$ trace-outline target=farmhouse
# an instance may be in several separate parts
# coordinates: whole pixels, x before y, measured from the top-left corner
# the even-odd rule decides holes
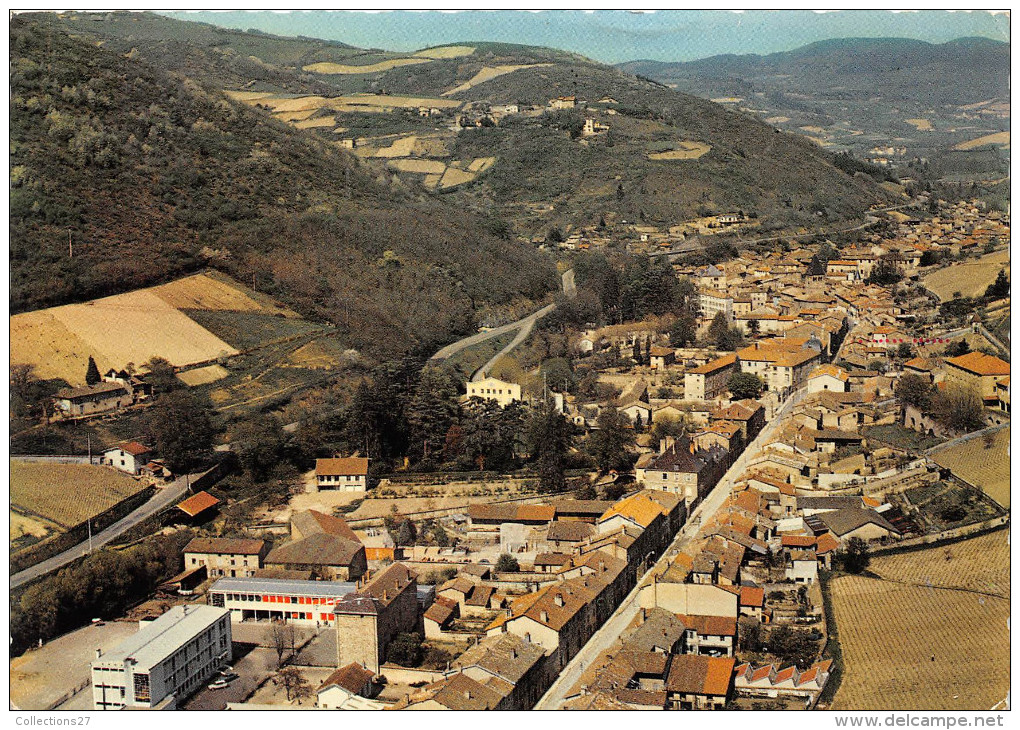
[[[846,371],[834,365],[828,364],[819,367],[812,371],[808,377],[808,393],[814,393],[824,391],[838,392],[843,393],[849,391],[849,379]]]
[[[901,537],[901,532],[880,514],[872,509],[856,508],[845,508],[819,514],[818,518],[832,534],[836,536],[841,542],[845,542],[854,537],[858,537],[866,541],[880,539],[892,536]]]
[[[368,477],[369,459],[361,457],[349,457],[347,458],[335,458],[317,459],[315,471],[317,491],[325,491],[366,492],[368,484]]]
[[[120,446],[104,451],[100,460],[101,464],[107,465],[133,475],[141,474],[143,469],[151,460],[153,454],[152,450],[135,441],[131,441]]]
[[[201,491],[177,505],[177,509],[181,511],[187,518],[193,521],[199,521],[199,517],[204,518],[209,515],[211,510],[220,504],[220,500],[207,492]]]
[[[130,390],[123,384],[116,382],[102,382],[94,385],[89,385],[73,388],[64,388],[57,391],[55,398],[55,406],[63,417],[77,417],[109,412],[132,405],[134,400]]]

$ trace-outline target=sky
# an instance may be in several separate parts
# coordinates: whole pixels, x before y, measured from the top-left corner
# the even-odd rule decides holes
[[[284,12],[230,11],[165,12],[173,18],[205,22],[242,30],[254,29],[281,35],[299,35],[340,41],[354,46],[406,52],[436,45],[468,41],[499,41],[550,47],[575,52],[608,64],[634,60],[686,61],[721,54],[771,53],[789,50],[817,41],[845,37],[900,37],[940,43],[962,37],[978,36],[1009,41],[1009,15],[985,12],[845,10],[819,13],[807,10],[729,12],[721,10],[660,10],[655,12],[554,10],[535,12],[505,10],[448,12],[428,11],[353,12],[320,10]]]

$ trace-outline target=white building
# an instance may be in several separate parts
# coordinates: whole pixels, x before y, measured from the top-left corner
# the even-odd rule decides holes
[[[172,608],[154,621],[143,624],[137,633],[128,638],[107,654],[99,654],[91,664],[91,676],[94,710],[121,709],[127,707],[175,709],[178,702],[199,688],[232,658],[232,639],[229,613],[225,609],[204,605],[185,605]]]
[[[369,459],[364,457],[349,457],[347,458],[328,458],[316,460],[316,483],[317,491],[334,491],[363,492],[367,491],[368,479]]]
[[[103,452],[100,463],[136,476],[141,473],[142,468],[150,462],[153,456],[152,450],[136,442],[132,441]]]
[[[711,320],[720,312],[724,313],[727,321],[733,321],[733,298],[725,295],[724,293],[718,293],[702,290],[699,293],[699,303],[701,315],[704,319]]]
[[[338,600],[354,592],[357,587],[354,582],[336,581],[296,580],[272,578],[239,578],[222,578],[214,583],[209,590],[208,599],[210,605],[227,609],[232,621],[276,619],[299,625],[333,625],[333,607]]]
[[[513,402],[521,400],[521,386],[515,383],[505,382],[491,376],[478,381],[467,382],[467,398],[477,398],[495,400],[502,408]]]

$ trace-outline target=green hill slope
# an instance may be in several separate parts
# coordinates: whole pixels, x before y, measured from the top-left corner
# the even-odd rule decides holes
[[[18,15],[11,22],[11,309],[16,312],[134,289],[211,265],[258,286],[306,314],[330,321],[345,330],[351,345],[377,355],[390,355],[416,347],[426,348],[474,328],[478,310],[527,298],[537,299],[556,286],[555,271],[543,254],[509,240],[502,224],[416,193],[387,172],[366,165],[342,150],[224,97],[218,90],[159,70],[135,53],[131,59],[84,38],[73,39],[49,23]],[[68,257],[69,231],[74,255]]]
[[[439,53],[399,54],[337,47],[310,39],[286,39],[228,31],[152,16],[143,21],[114,13],[97,22],[80,15],[58,21],[121,52],[130,52],[235,91],[338,96],[356,94],[376,94],[377,108],[364,110],[339,104],[319,110],[302,121],[308,134],[332,141],[340,134],[367,146],[391,144],[398,136],[427,136],[432,141],[407,153],[408,157],[440,161],[440,165],[394,163],[394,153],[368,163],[387,169],[422,167],[422,173],[399,172],[405,179],[454,196],[462,204],[483,209],[499,208],[523,236],[538,234],[553,224],[595,225],[601,218],[667,226],[704,215],[737,210],[753,212],[770,224],[803,223],[819,219],[853,216],[888,197],[870,178],[849,176],[832,165],[832,154],[800,136],[784,134],[744,113],[737,113],[567,52],[509,44],[463,42],[463,51],[446,59]],[[450,130],[458,119],[477,120],[494,104],[519,104],[523,113],[500,119],[498,125],[458,132]],[[415,108],[380,109],[387,97],[418,96],[426,109],[432,97],[453,103],[434,117],[421,118]],[[495,157],[483,175],[455,175],[438,182],[445,164],[462,171],[472,160]],[[697,160],[661,160],[648,157],[688,145],[710,148]],[[560,113],[542,114],[550,98],[575,95],[584,107]],[[582,139],[579,133],[586,115],[609,127],[609,133]],[[255,59],[270,69],[244,76]],[[169,51],[170,37],[190,50],[176,54]],[[423,169],[440,170],[430,181]],[[163,40],[155,39],[155,27],[163,28]]]

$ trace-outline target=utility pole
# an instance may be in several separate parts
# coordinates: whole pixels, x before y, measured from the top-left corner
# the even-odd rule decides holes
[[[91,445],[90,435],[91,434],[87,433],[87,447],[88,453],[89,465],[93,464],[92,458]]]
[[[87,517],[88,540],[89,546],[88,551],[90,555],[93,549],[92,544],[91,520]]]
[[[68,232],[69,258],[73,258],[73,252],[72,233],[70,229],[69,228]]]

